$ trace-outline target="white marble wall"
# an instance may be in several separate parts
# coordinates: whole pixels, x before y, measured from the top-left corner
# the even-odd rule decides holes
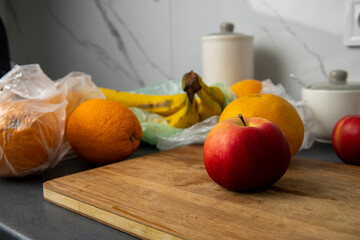
[[[12,61],[19,64],[39,63],[45,72],[53,79],[59,78],[71,71],[82,71],[91,75],[98,86],[114,88],[120,90],[130,90],[172,79],[180,79],[185,72],[193,70],[201,74],[201,36],[218,31],[220,22],[229,21],[235,23],[235,31],[255,35],[255,78],[261,80],[270,78],[276,83],[282,83],[290,94],[296,99],[300,99],[300,86],[288,77],[291,72],[309,83],[326,81],[326,76],[332,69],[346,69],[349,73],[349,81],[360,81],[360,48],[348,48],[343,43],[343,30],[345,26],[345,0],[316,0],[312,1],[292,0],[287,1],[279,0],[147,0],[60,0],[0,0],[0,13],[7,29]]]

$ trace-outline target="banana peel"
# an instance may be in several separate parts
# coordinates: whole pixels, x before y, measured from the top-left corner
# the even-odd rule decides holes
[[[200,119],[200,121],[202,121],[206,119],[215,115],[220,115],[222,111],[222,110],[221,106],[208,95],[206,91],[202,87],[196,94],[200,97],[196,99],[196,109],[199,115]]]
[[[198,77],[200,85],[204,90],[209,97],[214,101],[218,103],[221,107],[223,107],[225,103],[225,96],[223,92],[219,87],[213,86],[208,86],[203,82],[201,77],[199,75]]]
[[[135,107],[154,113],[164,116],[169,116],[173,114],[183,108],[186,104],[187,95],[186,93],[182,93],[170,95],[151,95],[118,91],[111,89],[104,88],[98,87],[100,89],[107,99],[113,100],[124,104],[129,107]]]
[[[167,123],[171,126],[177,128],[187,128],[199,122],[200,118],[198,113],[196,110],[195,105],[196,103],[192,97],[192,101],[191,102],[191,98],[187,96],[185,106],[183,107],[175,113],[167,117],[166,118]]]

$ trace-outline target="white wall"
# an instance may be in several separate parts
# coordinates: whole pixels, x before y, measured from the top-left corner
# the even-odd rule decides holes
[[[45,72],[53,79],[57,79],[72,71],[82,71],[91,75],[98,86],[114,88],[120,90],[130,90],[172,79],[180,79],[185,72],[193,70],[201,74],[201,36],[218,31],[220,22],[229,21],[235,23],[235,31],[255,35],[255,78],[261,80],[270,78],[276,83],[282,83],[290,94],[297,100],[300,96],[300,86],[287,76],[292,72],[307,83],[326,81],[326,74],[335,69],[346,69],[349,73],[349,81],[360,81],[360,48],[349,48],[343,45],[343,30],[345,26],[345,0],[316,0],[312,1],[292,0],[287,1],[275,0],[161,0],[145,1],[137,0],[95,1],[81,0],[0,0],[0,13],[8,32],[12,61],[18,64],[39,63]]]

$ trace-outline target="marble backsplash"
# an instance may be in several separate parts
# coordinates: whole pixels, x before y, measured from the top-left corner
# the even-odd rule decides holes
[[[349,72],[349,81],[360,82],[360,48],[350,48],[344,45],[345,11],[346,1],[338,0],[322,0],[310,1],[292,0],[288,1],[274,0],[184,0],[180,1],[166,0],[95,0],[91,1],[79,0],[0,0],[0,15],[6,27],[10,48],[11,62],[18,64],[39,63],[46,74],[53,79],[61,78],[71,71],[80,71],[90,74],[97,85],[125,91],[162,82],[171,79],[180,79],[184,73],[193,70],[201,74],[201,37],[210,33],[218,32],[220,23],[231,22],[235,24],[235,31],[254,36],[255,66],[255,78],[261,80],[270,78],[274,83],[281,83],[295,100],[300,98],[300,86],[288,76],[291,72],[309,84],[326,80],[328,73],[335,69],[343,69]]]

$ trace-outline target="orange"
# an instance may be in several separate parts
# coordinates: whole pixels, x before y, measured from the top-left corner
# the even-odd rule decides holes
[[[258,94],[260,93],[262,88],[262,84],[261,81],[252,79],[248,79],[237,82],[230,87],[230,88],[235,94],[238,97],[249,94]]]
[[[80,104],[72,113],[69,118],[67,126],[67,138],[74,152],[79,156],[85,160],[92,163],[101,165],[115,162],[123,160],[130,156],[139,146],[142,135],[142,128],[136,116],[128,107],[121,103],[105,99],[91,99]]]
[[[0,108],[0,127],[1,131],[0,144],[0,176],[7,177],[19,177],[31,174],[42,170],[46,167],[48,162],[56,158],[59,145],[62,141],[61,126],[61,122],[55,112],[44,112],[39,108],[35,108],[31,105],[39,106],[40,102],[36,102],[36,100],[29,100],[28,102],[20,103],[2,104]]]
[[[301,119],[296,109],[285,99],[276,95],[270,94],[250,94],[238,98],[228,104],[223,111],[220,117],[219,122],[230,117],[234,117],[241,113],[245,117],[261,117],[269,120],[276,124],[281,129],[287,140],[290,148],[291,156],[292,158],[298,151],[302,144],[304,136],[304,127]]]

